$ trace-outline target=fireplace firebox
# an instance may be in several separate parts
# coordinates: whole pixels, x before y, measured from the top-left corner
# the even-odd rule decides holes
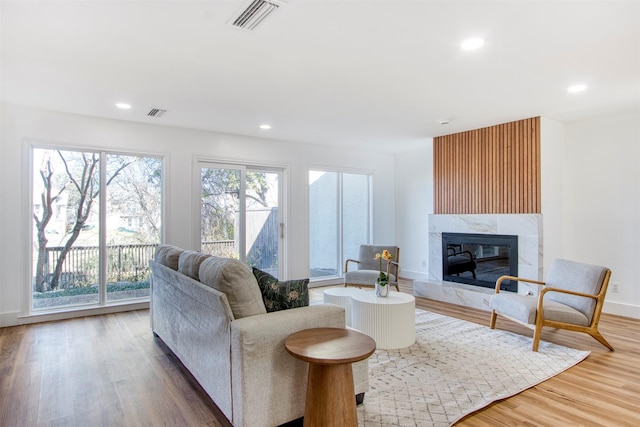
[[[443,280],[490,288],[494,288],[498,278],[503,275],[518,276],[518,236],[512,235],[453,233],[442,232],[442,240]],[[502,290],[517,292],[517,281],[504,280],[501,286]]]

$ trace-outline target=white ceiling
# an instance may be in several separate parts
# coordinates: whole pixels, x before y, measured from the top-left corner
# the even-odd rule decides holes
[[[227,22],[248,1],[31,1],[2,1],[1,6],[1,91],[2,101],[71,113],[311,143],[398,152],[422,145],[427,138],[534,116],[569,121],[640,108],[640,1],[334,1],[290,0],[251,33],[231,27]],[[463,52],[458,45],[470,36],[485,38],[486,45],[478,51]],[[569,95],[565,88],[576,83],[588,84],[588,91]],[[146,117],[151,107],[169,110],[162,118]],[[134,106],[127,112],[114,107],[121,100]],[[266,132],[257,126],[269,122],[273,128]],[[437,123],[441,119],[452,120],[447,126]]]

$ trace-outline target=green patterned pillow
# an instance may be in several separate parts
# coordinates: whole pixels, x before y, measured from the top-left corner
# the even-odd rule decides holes
[[[309,279],[280,281],[268,273],[253,267],[253,271],[263,296],[263,300],[267,312],[272,312],[287,309],[301,307],[309,305],[309,298],[308,287]]]

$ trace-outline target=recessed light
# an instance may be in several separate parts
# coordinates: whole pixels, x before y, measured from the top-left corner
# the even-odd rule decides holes
[[[267,130],[271,129],[271,125],[267,124],[263,124],[259,126],[261,128],[259,129]]]
[[[446,125],[450,123],[451,121],[451,119],[438,119],[437,122],[438,123],[441,125]]]
[[[464,50],[474,50],[478,49],[484,45],[484,40],[480,38],[471,38],[462,42],[461,47]]]
[[[567,88],[567,91],[570,93],[578,93],[584,91],[588,88],[587,85],[583,84],[575,84],[577,85],[573,85]]]
[[[127,103],[119,102],[121,103],[117,103],[116,106],[121,109],[131,109],[131,105]]]

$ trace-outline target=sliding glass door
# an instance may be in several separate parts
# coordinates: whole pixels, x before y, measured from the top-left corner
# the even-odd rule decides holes
[[[371,178],[369,174],[362,174],[317,170],[309,170],[309,226],[310,278],[323,279],[336,278],[342,276],[345,259],[351,258],[357,259],[359,246],[370,242],[370,200]]]
[[[200,164],[200,239],[202,251],[217,256],[235,258],[278,277],[280,276],[283,229],[284,225],[280,212],[281,200],[281,179],[282,171],[278,169],[241,165],[204,163]]]
[[[149,298],[148,263],[161,239],[162,185],[162,162],[161,158],[92,151],[32,148],[32,219],[33,225],[32,310],[68,309],[73,306],[103,304],[132,298]]]

